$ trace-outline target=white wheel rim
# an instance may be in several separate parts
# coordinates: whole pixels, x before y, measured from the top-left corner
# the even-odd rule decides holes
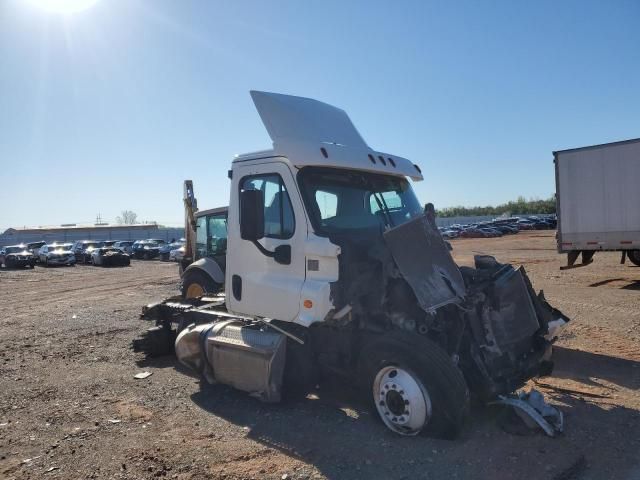
[[[393,366],[388,366],[381,369],[376,376],[373,385],[373,393],[375,405],[380,416],[387,427],[391,430],[402,435],[417,435],[429,422],[432,412],[432,405],[430,397],[426,388],[416,375],[404,369]]]

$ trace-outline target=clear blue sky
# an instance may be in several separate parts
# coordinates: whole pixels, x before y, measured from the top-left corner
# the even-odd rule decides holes
[[[46,12],[26,0],[0,0],[0,227],[94,221],[97,213],[111,222],[124,208],[136,211],[140,219],[175,224],[182,223],[182,179],[193,178],[201,208],[227,204],[228,191],[227,169],[234,154],[271,146],[247,91],[254,89],[308,96],[345,108],[370,146],[409,158],[422,166],[426,180],[414,185],[421,202],[433,201],[437,207],[499,203],[518,197],[549,197],[554,191],[552,150],[640,137],[640,1],[463,2],[397,1],[271,1],[101,0],[91,8],[68,17]]]

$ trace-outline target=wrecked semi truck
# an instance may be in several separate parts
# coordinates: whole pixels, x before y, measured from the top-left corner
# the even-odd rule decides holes
[[[230,385],[267,402],[277,402],[287,393],[307,391],[328,377],[362,388],[388,429],[405,436],[421,432],[453,438],[460,430],[469,407],[470,393],[485,401],[520,387],[530,378],[551,373],[552,327],[568,320],[534,291],[524,269],[500,264],[493,257],[477,256],[474,268],[457,266],[440,234],[425,217],[408,179],[423,180],[421,169],[405,158],[372,150],[361,137],[344,111],[311,99],[261,92],[250,93],[273,142],[273,149],[238,156],[232,162],[224,296],[184,300],[178,297],[144,307],[142,317],[157,322],[150,332],[158,342],[175,340],[175,352],[180,362],[204,376],[209,382]]]

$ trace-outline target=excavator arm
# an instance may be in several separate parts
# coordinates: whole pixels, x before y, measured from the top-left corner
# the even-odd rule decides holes
[[[185,210],[185,252],[184,259],[187,265],[192,262],[195,257],[196,224],[195,214],[198,210],[197,203],[194,192],[192,180],[184,180],[184,193],[183,198]]]

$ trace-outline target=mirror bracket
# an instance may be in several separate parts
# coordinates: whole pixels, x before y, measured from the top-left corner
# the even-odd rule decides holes
[[[291,245],[278,245],[274,251],[269,251],[261,244],[257,241],[251,242],[256,246],[261,253],[266,256],[274,259],[277,263],[285,265],[289,265],[291,262]]]

